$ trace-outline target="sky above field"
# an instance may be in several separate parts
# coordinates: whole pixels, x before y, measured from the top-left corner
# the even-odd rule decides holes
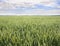
[[[0,14],[5,14],[3,15],[7,14],[11,15],[12,13],[12,15],[17,14],[28,14],[31,15],[29,14],[36,15],[55,15],[53,14],[57,15],[56,14],[60,15],[60,0],[0,0]]]

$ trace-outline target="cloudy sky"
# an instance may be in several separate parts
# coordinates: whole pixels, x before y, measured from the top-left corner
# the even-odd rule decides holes
[[[54,15],[54,14],[56,15],[60,15],[60,0],[0,0],[0,16],[1,14],[4,15],[9,14],[9,15],[13,14],[11,15],[18,14],[23,14],[23,15],[27,14],[31,15],[29,14],[36,15]]]

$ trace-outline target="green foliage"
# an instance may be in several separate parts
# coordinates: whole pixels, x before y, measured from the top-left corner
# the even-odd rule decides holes
[[[0,16],[0,46],[60,46],[60,16]]]

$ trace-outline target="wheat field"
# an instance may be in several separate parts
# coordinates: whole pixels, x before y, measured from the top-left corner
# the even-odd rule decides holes
[[[60,16],[0,16],[0,46],[60,46]]]

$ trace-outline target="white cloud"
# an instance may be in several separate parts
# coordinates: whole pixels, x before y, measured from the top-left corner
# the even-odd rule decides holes
[[[39,1],[41,0],[5,0],[5,2],[12,3],[18,4],[26,2],[37,3],[41,2]]]
[[[33,5],[38,4],[40,4],[46,6],[59,8],[60,6],[57,6],[56,1],[57,0],[4,0],[4,2],[5,2],[9,5],[5,7],[11,8],[10,7],[14,8],[19,7],[36,7]],[[3,5],[5,6],[4,3]]]
[[[57,6],[56,2],[55,2],[55,0],[4,0],[4,2],[0,2],[0,9],[17,9],[17,7],[24,7],[24,8],[28,8],[29,7],[29,8],[35,8],[36,7],[35,4],[38,4],[38,5],[40,4],[45,6],[54,7],[54,8],[60,8],[60,6]],[[21,14],[60,14],[60,10],[57,10],[57,9],[56,10],[48,10],[47,12],[46,10],[36,9],[35,10],[30,10],[30,11],[27,10],[28,11],[22,12]],[[11,12],[10,13],[3,10],[3,11],[0,10],[0,14],[16,14],[16,12],[13,13]],[[12,11],[12,10],[11,10]],[[17,12],[18,12],[18,11]]]
[[[4,2],[0,3],[0,9],[11,9],[9,8],[15,9],[15,8],[12,4],[6,3],[2,3]]]
[[[15,9],[17,7],[36,7],[33,5],[37,4],[41,4],[45,6],[53,7],[60,7],[60,6],[57,6],[56,1],[54,0],[4,0],[5,3],[1,4],[0,7],[11,8]],[[1,7],[1,5],[2,5],[2,6]]]
[[[13,12],[4,11],[0,11],[0,15],[60,15],[60,10],[49,10],[47,11],[39,9],[37,11],[36,9],[32,11],[27,11],[19,13],[14,12],[12,13]]]
[[[26,2],[18,4],[17,2],[17,4],[13,3],[15,4],[11,3],[4,2],[0,3],[0,9],[17,9],[17,7],[20,7],[29,8],[27,7],[31,8],[35,7],[34,4],[30,3],[26,3]]]
[[[55,0],[5,0],[5,2],[10,3],[17,4],[26,3],[24,2],[28,3],[37,4],[41,4],[45,5],[50,6],[55,4]]]
[[[41,15],[55,15],[60,14],[60,10],[49,10],[47,11],[43,10],[39,10],[39,9],[34,11],[28,12],[28,14],[32,14]],[[35,11],[36,11],[36,12],[35,13]],[[27,12],[26,11],[26,13],[27,13]]]

